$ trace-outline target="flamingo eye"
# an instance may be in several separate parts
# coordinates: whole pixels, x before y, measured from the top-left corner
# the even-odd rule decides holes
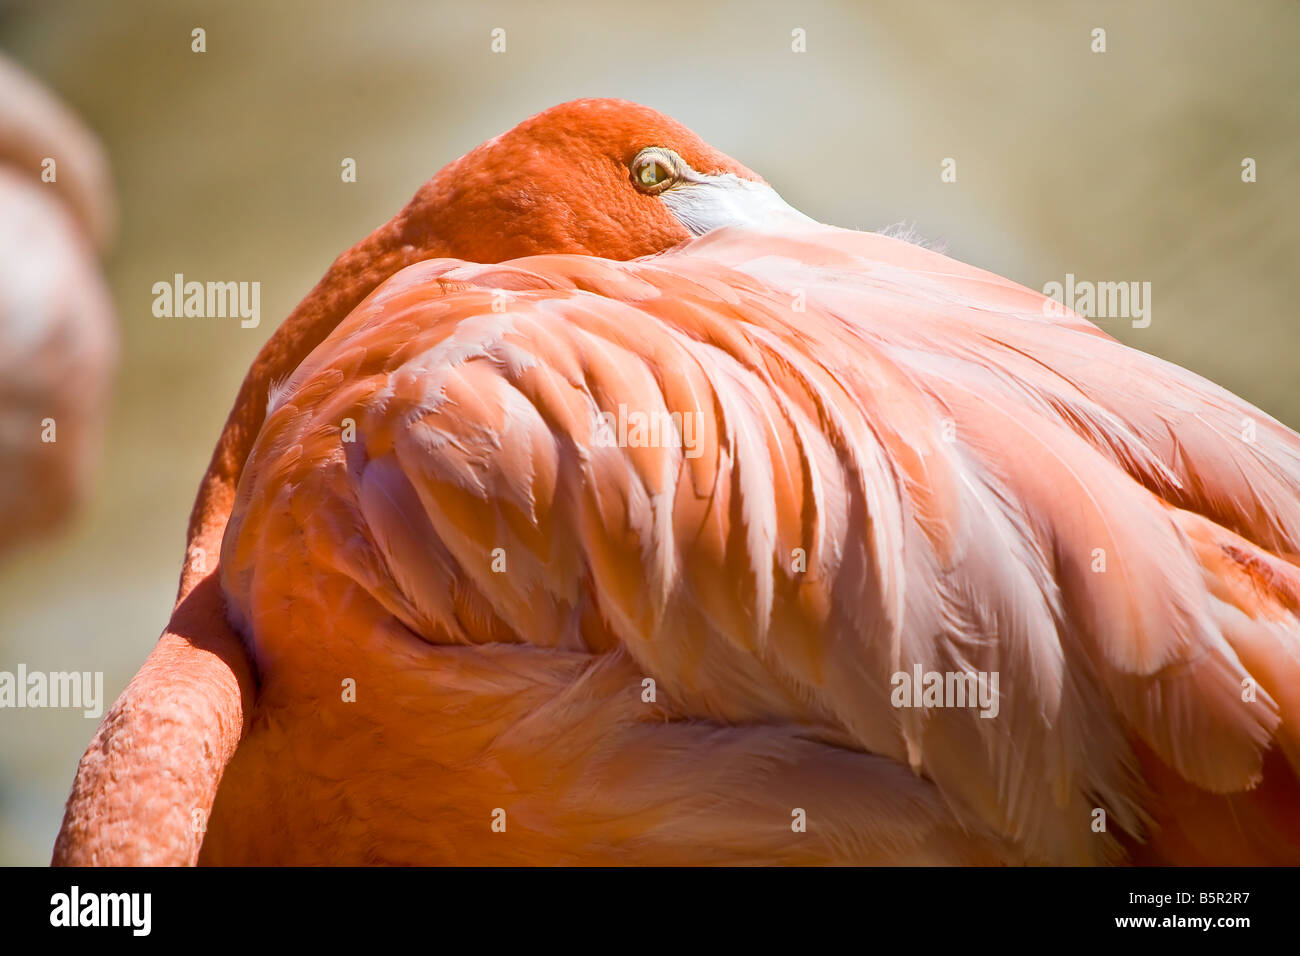
[[[655,194],[665,189],[679,178],[673,156],[667,150],[652,148],[641,151],[633,161],[631,167],[634,183],[639,190],[648,194]]]

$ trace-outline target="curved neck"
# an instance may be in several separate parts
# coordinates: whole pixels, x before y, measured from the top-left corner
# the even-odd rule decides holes
[[[228,622],[218,577],[218,555],[239,479],[262,424],[271,382],[285,378],[380,283],[407,265],[438,254],[438,243],[420,209],[419,195],[398,216],[343,254],[263,347],[246,376],[199,489],[190,520],[186,558],[175,608],[167,627],[147,659],[103,721],[79,765],[52,858],[55,865],[174,865],[195,863],[222,774],[243,736],[255,697],[255,672],[241,639]]]
[[[411,214],[414,200],[403,212],[338,257],[327,272],[265,344],[250,367],[231,410],[200,486],[189,522],[186,560],[177,597],[178,606],[216,564],[239,478],[265,418],[270,384],[285,379],[369,293],[402,268],[437,254],[437,243],[430,231]]]

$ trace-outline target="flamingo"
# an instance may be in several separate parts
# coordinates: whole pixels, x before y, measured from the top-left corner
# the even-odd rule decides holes
[[[96,259],[112,232],[112,204],[105,160],[92,134],[36,80],[0,57],[0,553],[53,526],[66,517],[88,492],[102,437],[109,386],[116,357],[116,334],[111,302]]]
[[[580,100],[542,112],[442,169],[392,221],[343,254],[262,349],[242,386],[197,497],[177,606],[158,645],[102,724],[80,764],[54,854],[55,863],[968,864],[1283,862],[1300,860],[1300,568],[1300,436],[1210,381],[1124,345],[1032,290],[904,240],[817,224],[790,207],[757,175],[656,111],[624,101]],[[997,676],[995,706],[899,706],[897,678],[930,673]]]

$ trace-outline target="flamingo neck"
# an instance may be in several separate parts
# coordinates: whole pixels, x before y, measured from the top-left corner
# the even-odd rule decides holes
[[[218,442],[191,515],[186,559],[175,609],[157,645],[100,726],[78,769],[52,859],[55,864],[175,865],[197,862],[205,822],[226,767],[245,732],[255,700],[256,674],[242,640],[228,622],[217,572],[221,542],[242,470],[262,425],[270,384],[289,375],[365,296],[402,267],[443,252],[416,202],[337,259],[326,274],[264,346],[250,368]]]
[[[250,367],[215,448],[190,517],[186,558],[177,599],[178,606],[216,565],[221,543],[241,473],[265,418],[270,385],[287,377],[367,295],[393,274],[418,261],[446,253],[414,200],[400,214],[338,257],[327,272],[265,344]]]

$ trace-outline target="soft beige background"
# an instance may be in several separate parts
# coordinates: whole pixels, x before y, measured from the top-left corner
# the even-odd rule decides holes
[[[102,670],[111,700],[141,662],[169,614],[193,491],[249,359],[336,254],[393,213],[424,179],[454,157],[544,107],[579,96],[620,96],[663,109],[768,178],[790,202],[818,219],[864,229],[910,220],[923,235],[947,240],[950,254],[1036,287],[1071,272],[1082,278],[1153,283],[1153,324],[1144,331],[1103,323],[1123,339],[1215,378],[1293,426],[1300,425],[1300,333],[1292,294],[1300,245],[1299,2],[996,3],[985,0],[803,4],[735,2],[520,3],[274,2],[4,2],[0,0],[0,49],[42,77],[98,130],[114,162],[122,215],[119,242],[106,267],[119,310],[124,349],[99,493],[89,509],[62,535],[0,565],[0,669]],[[0,710],[0,863],[46,863],[75,764],[95,725],[76,712]],[[261,280],[263,324],[243,331],[236,320],[156,319],[150,285],[177,272],[198,280]],[[1239,162],[1248,155],[1259,163],[1259,183],[1242,185]],[[340,159],[357,158],[360,182],[340,183]],[[208,53],[190,53],[190,29],[208,29]],[[939,162],[957,158],[958,183],[940,184]],[[1089,52],[1094,26],[1107,29],[1109,53]],[[488,51],[492,27],[507,29],[507,53]],[[807,30],[807,54],[789,51],[794,27]]]

